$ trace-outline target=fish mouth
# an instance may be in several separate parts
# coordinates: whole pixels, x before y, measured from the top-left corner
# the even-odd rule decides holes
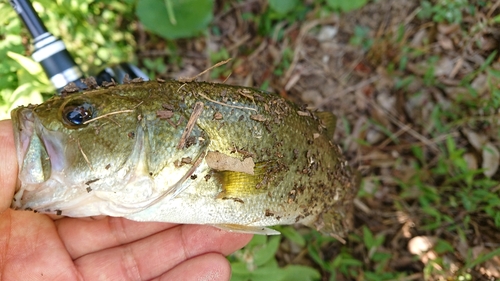
[[[55,169],[62,169],[64,158],[60,157],[62,144],[61,139],[56,132],[52,132],[48,130],[42,125],[31,107],[22,107],[13,110],[11,114],[14,130],[14,137],[19,168],[19,180],[24,184],[32,184],[36,185],[44,182],[50,178],[51,172]],[[18,187],[16,193],[20,188]]]
[[[11,113],[11,116],[13,124],[14,132],[14,139],[16,148],[16,152],[19,168],[19,173],[21,173],[23,168],[29,146],[30,146],[32,137],[35,133],[34,124],[34,114],[32,109],[25,107],[15,108]]]

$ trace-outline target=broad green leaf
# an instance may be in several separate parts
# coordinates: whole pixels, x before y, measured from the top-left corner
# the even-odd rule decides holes
[[[366,4],[368,0],[327,0],[327,4],[332,8],[341,10],[342,12],[346,12],[354,10],[362,7]]]
[[[22,105],[34,104],[38,104],[43,102],[43,98],[41,94],[33,85],[29,84],[23,84],[17,88],[14,92],[10,93],[10,97],[4,97],[7,103],[1,108],[3,112],[0,112],[0,119],[6,119],[10,118],[10,111],[13,109]],[[4,93],[2,91],[2,96]]]
[[[10,109],[23,105],[32,104],[38,104],[43,102],[43,98],[40,92],[37,91],[33,85],[29,84],[23,84],[16,89],[9,98],[8,102],[10,106]]]
[[[291,226],[287,226],[279,229],[279,230],[283,236],[284,236],[293,242],[300,246],[305,246],[305,241],[304,237]]]
[[[278,13],[281,14],[286,14],[294,9],[297,5],[299,1],[297,0],[268,0],[269,6]]]
[[[43,70],[40,64],[36,62],[32,59],[16,53],[8,51],[7,54],[10,58],[14,60],[18,63],[32,75],[34,76],[39,75],[43,73]]]
[[[255,265],[260,266],[266,263],[270,260],[274,258],[276,252],[279,246],[280,241],[280,237],[278,236],[273,236],[268,239],[266,244],[259,248],[256,247],[254,250],[254,259]]]
[[[245,275],[249,273],[249,271],[247,267],[247,264],[242,262],[232,262],[231,265],[231,270],[233,275]]]
[[[263,245],[267,243],[267,236],[259,235],[254,235],[251,241],[250,241],[246,247],[247,249],[251,249],[257,246],[260,247],[260,245]]]
[[[207,0],[139,0],[136,11],[137,16],[147,29],[167,39],[174,39],[187,37],[191,37],[204,30],[212,19],[213,1]]]

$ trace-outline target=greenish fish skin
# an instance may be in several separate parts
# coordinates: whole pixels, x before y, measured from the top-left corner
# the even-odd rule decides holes
[[[159,221],[176,223],[209,224],[236,231],[266,234],[276,234],[266,226],[300,223],[336,237],[344,237],[351,223],[353,200],[358,187],[354,174],[343,157],[339,147],[332,142],[335,119],[330,113],[317,113],[299,107],[275,95],[249,88],[202,82],[152,81],[121,85],[54,97],[42,104],[17,108],[12,112],[19,165],[19,185],[12,203],[13,208],[74,217],[105,215],[123,217],[139,221]],[[75,125],[67,118],[67,114],[76,108],[80,110],[84,104],[92,116],[85,124]]]

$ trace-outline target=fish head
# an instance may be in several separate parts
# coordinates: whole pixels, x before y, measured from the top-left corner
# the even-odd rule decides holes
[[[19,172],[19,184],[12,206],[19,209],[30,209],[43,212],[53,212],[60,208],[71,209],[71,206],[63,204],[77,204],[81,201],[90,200],[90,183],[101,181],[101,186],[114,185],[119,177],[124,178],[120,174],[134,153],[137,145],[136,136],[138,129],[141,125],[140,101],[132,96],[113,94],[100,90],[89,92],[57,96],[39,105],[31,105],[13,110],[11,114],[13,122]],[[90,208],[93,204],[86,204]]]

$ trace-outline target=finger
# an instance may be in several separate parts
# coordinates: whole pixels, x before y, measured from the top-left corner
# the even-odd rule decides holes
[[[15,189],[18,168],[15,149],[13,131],[11,120],[0,120],[0,153],[1,157],[0,166],[0,212],[1,212],[9,207],[11,203]]]
[[[59,239],[53,223],[49,218],[43,215],[25,211],[16,211],[8,209],[0,214],[0,279],[4,280],[78,280],[78,274],[74,266],[73,261],[68,255],[63,245]]]
[[[173,280],[190,280],[209,281],[230,280],[231,272],[231,268],[229,263],[225,257],[219,254],[211,253],[201,255],[188,260],[180,264],[154,280],[162,281]]]
[[[176,226],[176,224],[151,222],[136,222],[122,218],[110,217],[106,217],[99,220],[85,220],[73,218],[65,218],[55,221],[58,231],[60,237],[66,247],[68,252],[74,260],[84,255],[105,249],[129,243],[167,229]]]
[[[209,226],[191,225],[179,225],[133,243],[86,255],[76,260],[75,264],[84,277],[92,281],[99,278],[115,280],[147,280],[163,274],[186,260],[199,255],[212,252],[226,255],[244,246],[251,239],[251,235],[230,233]]]

